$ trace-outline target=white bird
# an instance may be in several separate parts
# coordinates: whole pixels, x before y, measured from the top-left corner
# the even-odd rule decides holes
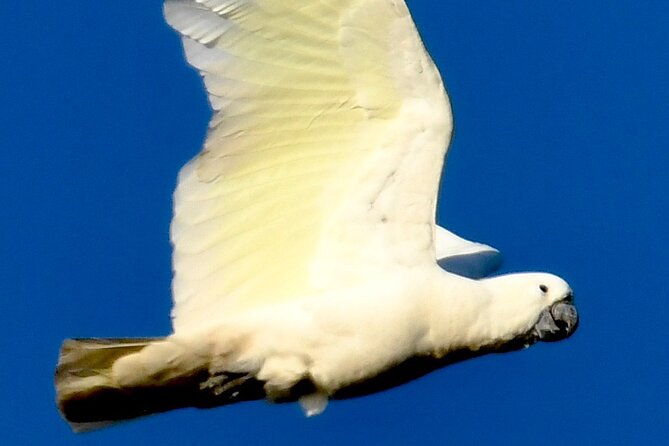
[[[208,407],[263,397],[272,402],[299,401],[308,416],[323,412],[329,399],[368,393],[404,382],[446,364],[483,353],[518,348],[540,340],[557,340],[571,335],[578,321],[569,284],[554,275],[543,273],[514,274],[482,279],[499,265],[499,253],[492,248],[464,240],[434,224],[438,185],[453,126],[450,104],[439,73],[423,45],[404,0],[164,0],[165,20],[182,35],[187,61],[202,75],[214,113],[202,152],[180,170],[170,236],[174,247],[173,334],[159,339],[81,339],[64,341],[55,378],[59,409],[75,430],[85,430],[152,413],[185,406]]]

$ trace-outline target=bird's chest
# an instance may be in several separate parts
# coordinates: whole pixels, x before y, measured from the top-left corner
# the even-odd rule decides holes
[[[336,301],[324,302],[298,310],[296,315],[284,317],[282,327],[268,330],[265,341],[268,347],[263,349],[266,353],[265,365],[276,363],[281,367],[302,368],[301,374],[321,389],[331,393],[350,384],[366,380],[415,354],[427,331],[416,299],[405,294],[388,293],[356,300],[353,295]],[[284,370],[277,370],[267,374],[280,375]]]
[[[372,378],[422,351],[429,336],[428,324],[429,320],[425,303],[435,271],[398,270],[380,277],[369,276],[369,281],[359,286],[335,289],[321,296],[314,296],[248,314],[225,323],[211,336],[217,341],[211,357],[213,371],[245,373],[263,383],[268,396],[272,399],[283,399],[294,395],[293,389],[302,381],[309,381],[325,394],[332,395],[343,388]]]

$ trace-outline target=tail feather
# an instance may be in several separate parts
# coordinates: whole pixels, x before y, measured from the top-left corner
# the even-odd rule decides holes
[[[138,339],[128,338],[88,338],[84,339],[69,339],[64,341],[61,347],[59,360],[56,371],[56,386],[72,384],[72,376],[81,378],[98,374],[107,374],[117,359],[140,350],[152,343],[160,340],[160,338],[144,338]]]
[[[212,377],[206,368],[195,368],[180,376],[167,379],[157,378],[133,387],[124,387],[118,384],[112,374],[112,367],[117,360],[163,340],[159,338],[113,338],[109,339],[78,339],[66,340],[62,346],[55,376],[57,402],[60,412],[75,432],[90,431],[139,417],[184,407],[194,407],[207,408],[242,401],[264,398],[263,385],[249,375],[237,373],[223,374]]]
[[[88,338],[86,339],[67,339],[62,345],[55,376],[57,402],[60,412],[76,432],[86,431],[101,428],[120,420],[134,418],[130,416],[123,416],[113,413],[117,410],[107,406],[111,395],[123,392],[113,379],[112,368],[115,361],[122,357],[140,351],[160,338]]]

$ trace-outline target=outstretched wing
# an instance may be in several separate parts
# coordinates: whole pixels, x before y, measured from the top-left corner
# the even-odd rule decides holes
[[[424,48],[403,0],[165,0],[165,20],[182,35],[187,59],[202,74],[214,113],[203,151],[182,169],[176,193],[172,235],[174,247],[174,330],[184,330],[248,308],[297,298],[363,280],[372,270],[392,264],[410,266],[434,262],[434,214],[438,183],[452,128],[451,110],[438,72]]]

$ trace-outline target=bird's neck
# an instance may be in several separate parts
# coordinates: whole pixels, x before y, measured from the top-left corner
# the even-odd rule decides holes
[[[511,296],[498,295],[483,281],[473,280],[446,273],[442,285],[428,297],[427,312],[429,331],[427,346],[431,355],[441,357],[450,352],[466,349],[475,351],[483,348],[507,343],[528,330],[532,322],[524,312],[519,310],[518,301]]]

